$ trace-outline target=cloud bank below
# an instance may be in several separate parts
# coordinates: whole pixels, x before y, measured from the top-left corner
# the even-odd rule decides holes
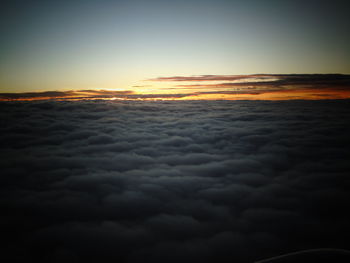
[[[205,262],[237,262],[246,263],[298,250],[325,247],[349,249],[350,218],[347,210],[350,205],[349,126],[350,107],[348,100],[330,101],[286,101],[282,102],[264,101],[184,101],[172,102],[116,101],[85,101],[1,102],[0,153],[1,176],[0,181],[1,237],[4,250],[2,257],[7,256],[17,262]]]

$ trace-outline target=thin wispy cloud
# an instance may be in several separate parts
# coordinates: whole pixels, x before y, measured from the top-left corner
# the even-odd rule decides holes
[[[73,99],[96,98],[111,98],[117,96],[117,97],[129,95],[133,94],[134,92],[129,90],[121,91],[99,90],[72,90],[70,91],[52,91],[36,92],[14,93],[0,93],[0,100],[24,100],[29,99],[27,100],[36,99],[66,99],[70,98]]]
[[[136,88],[145,87],[152,87],[152,85],[133,85],[135,86],[131,86]]]
[[[268,78],[273,75],[261,74],[256,74],[252,75],[209,75],[189,76],[180,76],[162,77],[147,79],[147,81],[230,81],[234,80],[251,79],[263,79]]]

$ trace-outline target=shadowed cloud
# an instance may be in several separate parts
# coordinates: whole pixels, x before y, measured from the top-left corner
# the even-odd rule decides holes
[[[3,256],[7,256],[15,262],[123,262],[127,263],[160,262],[248,263],[294,251],[322,247],[329,247],[349,249],[349,217],[347,210],[350,204],[349,157],[349,100],[311,101],[176,101],[155,102],[139,101],[87,101],[57,101],[1,102],[0,153],[1,176],[0,183],[1,238],[4,248]]]

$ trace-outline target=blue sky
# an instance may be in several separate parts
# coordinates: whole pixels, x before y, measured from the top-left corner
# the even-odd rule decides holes
[[[1,92],[13,92],[84,89],[113,89],[128,90],[135,85],[142,85],[144,79],[164,76],[214,74],[295,73],[350,73],[350,40],[348,29],[350,23],[346,13],[348,5],[345,1],[320,2],[316,1],[176,1],[113,1],[109,0],[97,1],[67,1],[10,1],[4,4],[1,27],[2,40],[1,44],[0,81]]]

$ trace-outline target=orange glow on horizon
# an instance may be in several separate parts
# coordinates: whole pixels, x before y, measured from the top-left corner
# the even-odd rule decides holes
[[[291,89],[287,90],[269,91],[254,94],[235,94],[215,93],[215,92],[208,94],[197,92],[187,94],[171,92],[167,93],[134,93],[131,95],[104,97],[93,96],[89,97],[74,96],[56,97],[43,96],[23,98],[0,98],[0,101],[28,101],[51,100],[55,100],[59,101],[66,100],[72,101],[77,100],[136,100],[140,101],[181,100],[309,100],[332,99],[350,99],[350,91],[343,89],[323,89],[319,90],[315,89]]]
[[[155,82],[151,85],[134,85],[123,88],[113,89],[86,89],[64,90],[38,91],[15,93],[0,93],[0,101],[26,101],[49,100],[134,100],[141,101],[176,100],[313,100],[336,99],[350,99],[350,75],[337,74],[256,74],[254,75],[203,75],[186,77],[186,76],[163,77],[146,80]]]

